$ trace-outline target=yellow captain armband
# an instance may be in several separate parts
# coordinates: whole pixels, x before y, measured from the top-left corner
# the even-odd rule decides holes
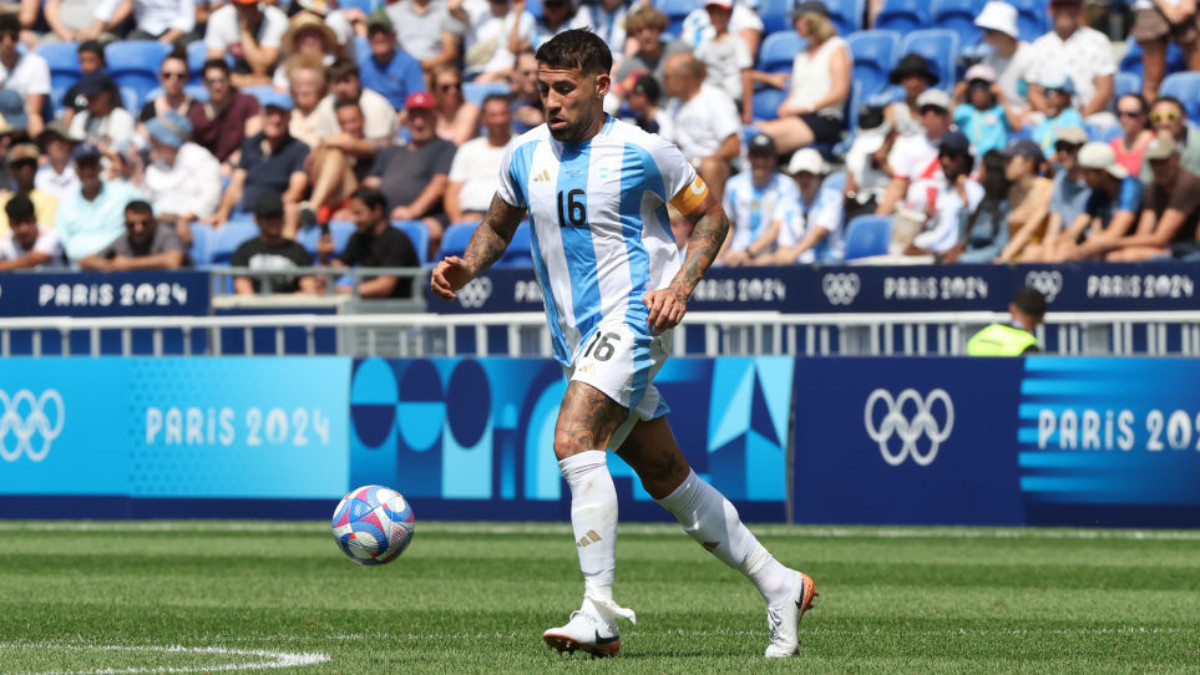
[[[685,215],[689,215],[695,211],[705,200],[709,194],[709,189],[707,185],[701,177],[697,175],[693,182],[678,193],[669,203]]]

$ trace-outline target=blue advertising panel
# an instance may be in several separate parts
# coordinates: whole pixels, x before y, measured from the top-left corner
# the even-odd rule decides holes
[[[209,275],[203,272],[190,271],[152,272],[78,273],[17,273],[0,276],[0,316],[68,316],[87,317],[110,316],[203,316],[209,313],[210,296]]]
[[[88,501],[84,512],[89,517],[116,517],[132,515],[262,515],[263,509],[239,510],[238,500],[320,500],[322,513],[348,490],[348,425],[350,361],[344,358],[304,358],[146,359],[140,358],[4,359],[0,368],[0,496],[22,496],[0,500],[0,517],[34,517],[71,502],[58,499],[93,495],[112,497],[117,501]],[[137,500],[182,500],[201,511],[177,506],[164,511],[137,509]],[[201,500],[221,500],[229,508],[195,507]],[[53,503],[30,500],[40,496],[55,496]]]
[[[806,358],[796,360],[795,401],[794,519],[801,523],[1015,525],[1025,522],[1018,481],[1015,407],[1021,376],[1019,359],[972,360],[963,358],[934,359]]]
[[[569,498],[553,453],[553,432],[566,383],[559,365],[551,360],[490,359],[366,360],[355,362],[351,396],[351,484],[381,483],[393,485],[406,494],[426,518],[561,520],[569,517]],[[786,460],[792,368],[789,358],[669,360],[654,382],[672,408],[674,433],[694,469],[724,492],[752,520],[781,520],[784,515]],[[642,520],[669,518],[641,488],[631,469],[613,454],[609,464],[622,497],[622,518]]]

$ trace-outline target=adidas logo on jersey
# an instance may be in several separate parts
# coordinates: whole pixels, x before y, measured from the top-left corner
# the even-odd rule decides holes
[[[533,180],[533,182],[544,182],[550,180],[550,173],[548,170],[544,170],[536,176]]]

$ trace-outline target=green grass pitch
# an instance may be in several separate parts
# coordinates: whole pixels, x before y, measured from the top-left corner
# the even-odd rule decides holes
[[[567,525],[418,523],[414,545],[395,563],[371,569],[354,565],[338,551],[325,523],[192,522],[176,523],[0,523],[0,673],[239,672],[253,667],[283,667],[269,672],[370,674],[535,672],[672,673],[747,672],[923,673],[1200,672],[1200,533],[1052,530],[753,527],[777,557],[812,574],[821,593],[816,610],[804,617],[800,658],[768,663],[761,655],[766,643],[765,612],[755,589],[672,526],[623,525],[618,550],[617,600],[638,611],[638,625],[622,624],[622,654],[609,661],[557,654],[541,643],[540,631],[562,622],[579,603],[582,586]]]

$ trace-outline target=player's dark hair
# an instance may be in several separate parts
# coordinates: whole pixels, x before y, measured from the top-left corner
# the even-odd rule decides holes
[[[231,69],[228,63],[222,58],[218,59],[208,59],[203,65],[201,72],[205,74],[212,69],[220,70],[227,78],[231,73]]]
[[[359,200],[373,212],[377,209],[379,209],[386,213],[386,199],[382,193],[377,189],[366,187],[362,187],[357,190],[351,195],[351,199]]]
[[[11,198],[5,205],[5,212],[10,223],[14,225],[32,222],[36,222],[35,208],[29,197],[23,194],[15,194]]]
[[[329,82],[336,82],[352,76],[356,78],[360,78],[360,70],[355,62],[348,59],[339,59],[328,67],[326,75]]]
[[[537,50],[536,57],[539,64],[549,68],[567,70],[580,69],[584,75],[608,74],[612,68],[612,56],[610,48],[600,37],[586,29],[574,29],[560,33],[545,43]]]
[[[149,203],[143,200],[133,200],[128,203],[125,208],[125,213],[128,214],[144,215],[153,216],[153,208]]]
[[[1030,286],[1023,286],[1015,292],[1012,302],[1019,311],[1033,319],[1040,320],[1044,317],[1047,307],[1047,303],[1044,295],[1036,289]]]

